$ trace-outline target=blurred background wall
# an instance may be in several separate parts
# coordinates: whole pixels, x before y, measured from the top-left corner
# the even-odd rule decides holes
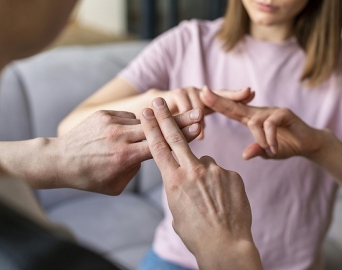
[[[224,13],[227,0],[81,0],[75,10],[68,25],[65,30],[53,45],[55,46],[81,44],[86,45],[111,42],[115,42],[138,39],[151,39],[170,28],[176,25],[183,20],[195,18],[200,19],[215,19],[223,15]]]

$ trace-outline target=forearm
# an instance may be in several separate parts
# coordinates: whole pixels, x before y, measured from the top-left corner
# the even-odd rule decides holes
[[[77,107],[74,111],[69,114],[60,124],[58,128],[58,136],[64,135],[92,114],[97,111],[101,110],[105,110],[126,111],[131,112],[138,116],[143,109],[150,106],[150,104],[153,99],[152,95],[149,91],[145,93],[131,96],[105,103],[96,103],[86,102]]]
[[[320,149],[308,157],[308,158],[317,164],[330,174],[336,181],[340,185],[342,185],[342,144],[331,131],[327,130],[322,130],[321,133],[322,143]]]
[[[57,170],[57,166],[59,158],[59,154],[56,145],[56,139],[38,138],[37,139],[17,142],[0,142],[0,170],[5,174],[27,181],[28,184],[34,188],[50,188],[59,187],[59,182]]]

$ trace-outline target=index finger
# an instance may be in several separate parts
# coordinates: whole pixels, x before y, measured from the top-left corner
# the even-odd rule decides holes
[[[157,98],[152,101],[152,107],[161,131],[166,141],[176,156],[181,167],[182,166],[187,166],[192,164],[198,160],[192,152],[189,146],[187,141],[175,121],[164,99],[160,98]]]
[[[174,158],[168,145],[163,136],[153,112],[153,110],[149,108],[142,110],[140,120],[141,118],[141,125],[145,135],[151,153],[158,167],[162,173],[167,172],[171,170],[173,171],[177,169],[179,165]]]
[[[154,112],[149,109],[145,109],[142,114],[141,119],[142,124],[145,134],[150,146],[150,150],[158,166],[162,170],[176,170],[179,166],[172,154],[170,148],[172,149],[177,157],[180,167],[194,161],[196,158],[191,151],[187,142],[167,106],[165,100],[158,98],[153,101]],[[171,162],[165,165],[165,161]]]
[[[258,110],[254,107],[243,104],[242,103],[233,101],[229,99],[216,94],[212,91],[206,86],[203,89],[201,96],[202,102],[208,107],[217,112],[221,113],[226,116],[230,118],[238,121],[246,125],[251,116]]]

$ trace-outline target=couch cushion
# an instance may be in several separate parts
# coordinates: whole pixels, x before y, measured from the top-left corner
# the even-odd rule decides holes
[[[23,140],[32,138],[31,120],[29,103],[27,97],[25,90],[23,87],[20,73],[17,72],[15,65],[10,65],[2,74],[0,84],[0,141],[12,141]]]
[[[120,196],[114,197],[96,194],[88,194],[88,196],[79,198],[67,203],[57,205],[49,210],[48,215],[51,219],[62,223],[71,229],[79,241],[90,248],[95,250],[108,257],[118,259],[127,267],[134,269],[138,266],[131,263],[137,264],[143,258],[144,254],[151,244],[154,236],[154,230],[162,218],[162,214],[142,198],[136,195],[125,193]],[[130,249],[134,251],[134,256],[130,253]]]
[[[82,101],[89,96],[114,77],[120,70],[124,68],[133,57],[135,57],[146,44],[146,42],[137,42],[133,43],[97,46],[91,47],[70,47],[55,49],[23,61],[17,62],[16,66],[17,72],[21,78],[23,87],[26,93],[29,103],[30,113],[32,118],[33,136],[38,137],[44,136],[45,137],[55,136],[57,127],[60,121],[74,108]]]

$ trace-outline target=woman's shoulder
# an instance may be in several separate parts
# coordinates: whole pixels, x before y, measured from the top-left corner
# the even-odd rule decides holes
[[[220,28],[224,20],[218,19],[213,21],[193,19],[191,20],[186,20],[182,21],[175,27],[165,32],[158,37],[156,41],[161,41],[174,43],[175,42],[181,42],[189,44],[193,42],[198,42],[204,39],[208,40],[215,37],[217,32]]]
[[[177,27],[176,27],[178,31],[184,35],[188,35],[192,36],[194,35],[209,36],[215,36],[217,32],[221,27],[223,20],[222,18],[212,21],[195,19],[182,21]]]

